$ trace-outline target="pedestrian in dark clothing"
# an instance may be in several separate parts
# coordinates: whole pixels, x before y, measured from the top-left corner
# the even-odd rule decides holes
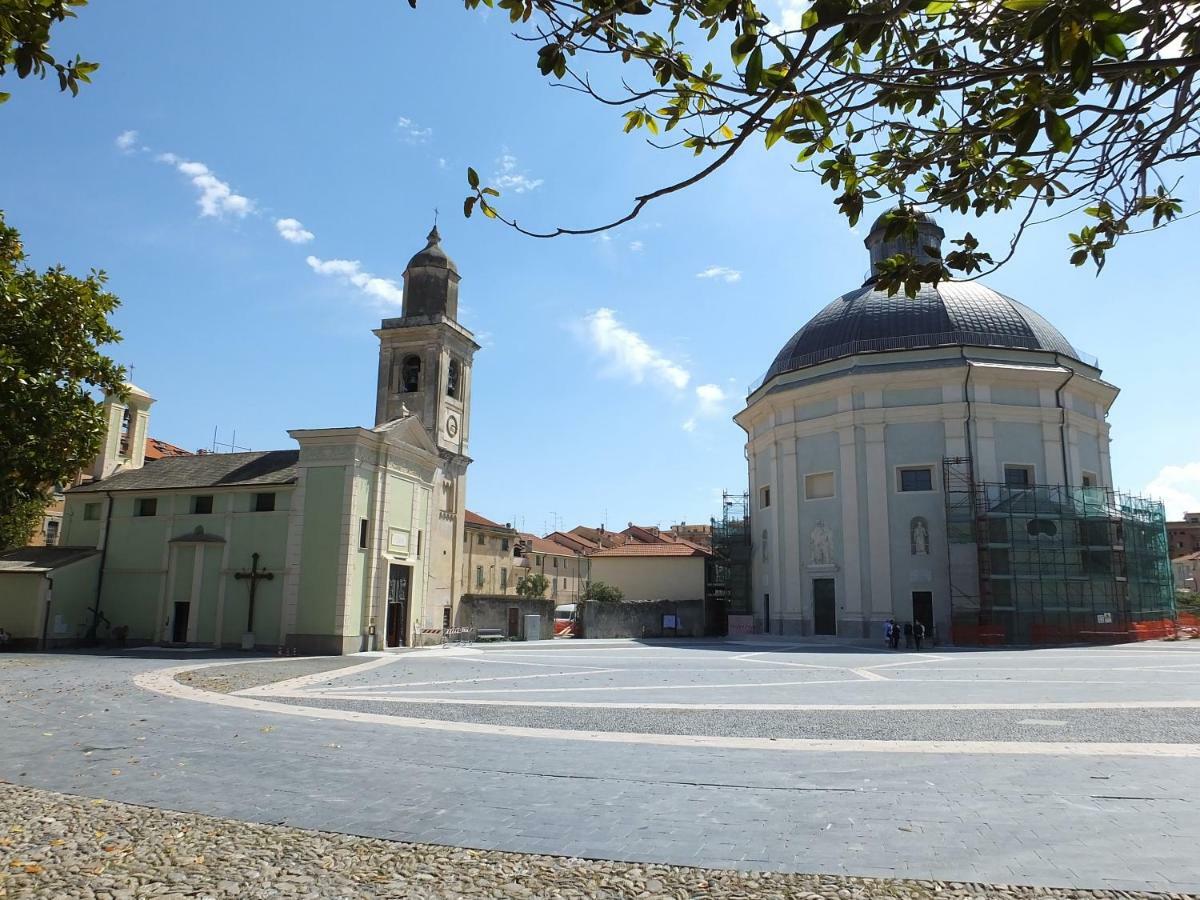
[[[903,626],[903,632],[905,640],[906,649],[911,649],[913,646],[913,638],[914,632],[912,623],[906,622]]]
[[[925,626],[920,622],[918,621],[913,624],[913,637],[916,649],[919,651],[921,648],[923,640],[925,636]]]
[[[898,649],[901,633],[901,626],[897,623],[893,623],[891,637],[891,641],[890,645],[893,650]]]

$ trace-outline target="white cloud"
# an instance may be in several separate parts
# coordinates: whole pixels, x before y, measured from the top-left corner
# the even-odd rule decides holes
[[[299,244],[308,243],[314,239],[314,234],[306,229],[299,220],[292,218],[281,218],[275,220],[275,227],[282,238],[290,243]]]
[[[406,142],[411,144],[428,143],[432,137],[433,133],[432,128],[422,127],[407,117],[400,117],[397,121],[396,127],[403,137]]]
[[[523,172],[519,171],[517,159],[506,151],[497,162],[497,171],[492,180],[496,187],[519,194],[534,190],[544,183],[543,179],[536,179]]]
[[[735,283],[741,280],[742,273],[738,270],[722,266],[711,266],[696,274],[696,278],[707,279],[719,278],[723,280],[727,283]]]
[[[362,270],[360,261],[355,260],[335,259],[323,260],[311,255],[306,258],[306,262],[315,273],[325,276],[335,277],[357,288],[365,295],[383,305],[399,305],[402,301],[402,288],[392,280],[379,277]]]
[[[229,184],[221,180],[203,163],[183,159],[172,153],[164,153],[157,157],[158,161],[171,165],[190,179],[193,185],[199,192],[197,203],[200,208],[202,216],[220,217],[227,213],[241,218],[254,211],[255,207],[252,200],[233,191]]]
[[[610,374],[623,376],[638,384],[649,377],[670,388],[681,391],[686,388],[691,376],[685,368],[669,359],[639,335],[619,322],[613,309],[600,308],[584,317],[581,330],[583,338],[597,354],[609,363]]]
[[[630,242],[629,249],[633,252],[641,252],[644,248],[644,244],[641,240],[637,240]]]
[[[446,158],[440,156],[437,160],[437,164],[439,169],[443,170],[447,169],[448,165]]]
[[[1200,461],[1177,465],[1164,466],[1144,490],[1146,494],[1165,503],[1168,518],[1172,520],[1182,519],[1184,513],[1200,511]]]
[[[720,386],[711,383],[699,385],[694,390],[696,405],[693,413],[682,425],[683,430],[690,433],[695,431],[701,419],[715,418],[720,416],[724,413],[728,396]]]
[[[133,151],[137,144],[139,136],[137,130],[126,130],[117,136],[115,140],[115,144],[122,152],[129,153]]]

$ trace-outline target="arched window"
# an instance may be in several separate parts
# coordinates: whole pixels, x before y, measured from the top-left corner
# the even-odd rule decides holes
[[[460,395],[460,383],[461,369],[459,361],[455,359],[451,359],[448,370],[447,385],[446,392],[449,397],[458,399]]]
[[[421,361],[420,356],[410,355],[403,359],[401,371],[401,383],[402,391],[408,393],[420,391]]]

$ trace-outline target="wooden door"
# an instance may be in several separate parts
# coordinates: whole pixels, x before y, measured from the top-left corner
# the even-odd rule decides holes
[[[409,567],[392,564],[389,568],[387,603],[386,646],[397,647],[406,645],[406,630],[407,610],[410,592],[410,571]]]
[[[174,615],[172,629],[172,641],[175,643],[186,643],[187,641],[189,618],[190,602],[176,602],[174,605]]]
[[[509,607],[507,621],[507,637],[511,638],[515,638],[519,637],[520,625],[520,612],[518,607]]]

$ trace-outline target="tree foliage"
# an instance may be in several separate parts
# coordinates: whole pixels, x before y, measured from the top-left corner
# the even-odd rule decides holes
[[[76,16],[75,8],[86,5],[87,0],[0,0],[0,76],[4,76],[12,68],[20,79],[35,75],[43,80],[51,71],[57,75],[60,91],[70,91],[73,96],[78,93],[80,83],[90,83],[90,75],[100,67],[97,63],[84,61],[76,54],[74,61],[59,62],[48,50],[52,26]],[[0,103],[7,101],[11,94],[0,90]]]
[[[1099,268],[1122,235],[1163,226],[1182,214],[1177,181],[1181,163],[1200,155],[1200,7],[1195,0],[813,0],[772,18],[757,0],[463,0],[468,8],[499,7],[535,47],[539,73],[620,112],[625,132],[644,133],[656,147],[681,149],[701,158],[694,175],[636,196],[629,212],[601,225],[538,231],[500,213],[496,191],[468,172],[467,215],[477,209],[535,237],[594,233],[632,220],[653,200],[686,188],[715,173],[752,140],[794,153],[793,169],[814,175],[831,191],[836,209],[853,226],[873,204],[889,210],[902,198],[910,203],[888,222],[892,235],[916,235],[912,206],[978,216],[1013,211],[1016,224],[1007,246],[989,252],[968,232],[952,237],[953,250],[925,265],[902,253],[880,267],[876,280],[891,291],[956,275],[976,277],[1008,261],[1029,225],[1066,218],[1069,262]],[[603,85],[618,70],[622,81]]]
[[[31,541],[45,511],[46,503],[42,497],[18,502],[11,507],[0,512],[0,550],[25,546]]]
[[[91,397],[93,389],[124,396],[123,369],[100,351],[101,346],[121,339],[107,319],[120,301],[105,289],[106,274],[93,270],[85,279],[70,275],[59,265],[40,273],[27,266],[18,231],[7,226],[0,212],[0,407],[5,413],[0,419],[0,520],[19,519],[31,503],[44,505],[50,488],[69,481],[97,455],[104,432],[102,409]]]
[[[530,599],[539,599],[544,597],[550,581],[544,574],[534,573],[525,576],[519,580],[517,587],[518,596]]]
[[[590,583],[582,594],[580,599],[584,601],[601,602],[618,602],[624,599],[624,594],[619,588],[607,584],[601,581],[595,581]]]

